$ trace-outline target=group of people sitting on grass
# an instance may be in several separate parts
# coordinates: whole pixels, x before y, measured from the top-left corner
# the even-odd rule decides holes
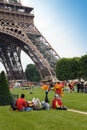
[[[21,94],[21,97],[17,99],[17,100],[12,102],[11,105],[11,110],[25,111],[38,110],[48,110],[52,108],[53,109],[62,110],[66,110],[68,109],[64,106],[63,105],[63,104],[60,97],[56,94],[55,93],[54,97],[52,101],[52,105],[50,105],[48,101],[42,101],[42,102],[38,99],[40,98],[33,98],[32,101],[26,101],[25,98],[25,94]]]
[[[51,105],[49,104],[48,95],[49,89],[48,85],[44,84],[42,87],[43,90],[45,90],[45,101],[42,101],[42,102],[37,98],[33,98],[32,101],[26,101],[25,98],[25,94],[21,94],[21,97],[17,99],[17,100],[12,102],[11,107],[12,110],[24,111],[39,110],[48,110],[52,108],[52,109],[63,110],[67,110],[67,108],[63,105],[62,100],[61,98],[63,94],[61,85],[58,81],[58,83],[56,83],[53,89],[54,89],[55,93],[54,97],[52,101]]]

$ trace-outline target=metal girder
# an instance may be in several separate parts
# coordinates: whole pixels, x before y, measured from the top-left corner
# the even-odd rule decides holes
[[[61,58],[59,56],[52,47],[43,36],[35,26],[33,21],[34,15],[30,13],[33,9],[34,8],[25,7],[25,6],[7,3],[2,4],[2,1],[0,4],[0,43],[1,47],[0,45],[1,52],[0,50],[1,55],[0,58],[3,65],[4,65],[8,75],[9,79],[16,79],[25,78],[22,67],[21,63],[20,54],[22,49],[33,61],[35,63],[42,78],[45,78],[46,76],[50,76],[51,78],[55,76],[55,65],[57,60]]]
[[[25,79],[25,75],[24,75],[20,59],[20,48],[19,47],[15,47],[13,44],[7,44],[9,43],[4,40],[0,39],[0,57],[1,61],[5,68],[7,73],[8,77],[9,80],[13,80],[18,79],[16,80],[21,79]]]

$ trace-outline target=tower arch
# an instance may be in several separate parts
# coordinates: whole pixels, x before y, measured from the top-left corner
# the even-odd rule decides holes
[[[60,57],[48,42],[35,26],[33,21],[34,17],[34,15],[30,13],[33,9],[33,8],[11,3],[9,1],[9,4],[4,2],[5,3],[0,2],[0,7],[3,7],[1,8],[0,9],[0,45],[1,61],[3,65],[4,65],[9,79],[20,79],[25,78],[22,67],[20,56],[21,50],[23,50],[32,60],[35,63],[42,78],[42,79],[46,77],[46,76],[51,77],[52,80],[54,76],[55,77],[56,77],[55,70],[56,61],[59,59],[60,59]]]

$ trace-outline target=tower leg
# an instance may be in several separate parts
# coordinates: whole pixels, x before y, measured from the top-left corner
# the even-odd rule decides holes
[[[1,56],[1,61],[3,64],[6,70],[7,74],[9,80],[15,80],[26,79],[24,74],[21,62],[20,57],[21,49],[20,51],[19,47],[16,47],[12,45],[5,45],[1,44],[1,52],[0,50]]]

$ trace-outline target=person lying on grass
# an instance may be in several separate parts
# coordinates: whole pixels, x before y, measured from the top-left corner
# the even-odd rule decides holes
[[[31,105],[32,109],[35,110],[49,110],[51,106],[50,105],[48,101],[49,100],[42,101],[41,102],[39,98],[33,98],[32,101],[27,101],[29,106]]]

